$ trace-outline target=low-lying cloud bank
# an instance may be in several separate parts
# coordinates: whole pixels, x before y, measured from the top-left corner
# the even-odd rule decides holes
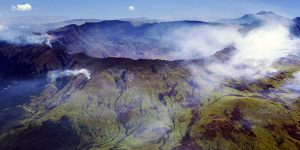
[[[78,69],[80,70],[74,69],[76,70],[71,70],[57,71],[59,70],[49,72],[48,75],[48,77],[52,80],[50,81],[55,81],[56,79],[64,77],[73,76],[84,75],[89,81],[91,78],[91,74],[89,70],[85,69]]]
[[[21,44],[46,44],[51,47],[51,43],[55,38],[47,33],[47,31],[54,28],[42,25],[44,24],[62,21],[67,19],[65,17],[45,16],[25,16],[23,17],[1,18],[0,19],[0,40],[2,41],[6,41],[10,43]]]
[[[188,25],[184,27],[181,26],[173,31],[164,34],[160,37],[162,42],[166,45],[171,45],[174,50],[169,52],[166,57],[169,57],[170,60],[179,59],[185,59],[206,58],[212,56],[217,52],[228,47],[234,47],[234,52],[229,54],[225,52],[224,55],[228,55],[228,60],[220,62],[216,61],[207,65],[205,69],[216,76],[224,78],[236,78],[245,77],[251,79],[256,79],[277,71],[272,65],[279,60],[279,59],[298,52],[300,45],[299,37],[293,36],[290,32],[292,21],[273,15],[268,15],[268,16],[260,18],[261,23],[246,26],[235,24],[205,24],[197,26],[192,26]],[[0,22],[0,40],[5,40],[11,42],[20,44],[27,43],[41,43],[49,45],[51,48],[51,41],[56,38],[47,34],[33,34],[32,27],[24,25],[15,27],[7,26],[3,23]],[[191,70],[197,72],[194,68]]]
[[[249,79],[255,79],[260,78],[270,73],[276,72],[276,69],[272,65],[280,59],[292,54],[298,53],[300,46],[300,38],[292,35],[290,31],[291,22],[279,20],[278,22],[275,18],[271,18],[268,20],[264,20],[260,26],[247,26],[247,27],[240,25],[211,25],[200,27],[188,28],[184,28],[177,30],[172,33],[174,45],[176,45],[178,50],[172,55],[178,59],[188,59],[212,56],[217,52],[227,47],[234,47],[234,51],[233,54],[228,54],[224,51],[224,55],[228,55],[229,59],[223,62],[213,62],[206,67],[207,70],[218,76],[232,78],[245,77]]]
[[[8,43],[25,44],[45,44],[51,47],[51,42],[54,38],[53,36],[49,35],[44,31],[42,29],[38,29],[42,27],[40,27],[32,25],[5,25],[5,24],[0,22],[0,40],[10,42]]]
[[[23,44],[45,44],[49,46],[50,47],[52,47],[51,42],[54,38],[54,37],[45,33],[40,33],[36,34],[24,32],[16,30],[13,30],[7,29],[3,26],[0,25],[0,31],[1,37],[0,35],[0,40],[10,42],[8,43]],[[2,27],[2,31],[1,29]]]

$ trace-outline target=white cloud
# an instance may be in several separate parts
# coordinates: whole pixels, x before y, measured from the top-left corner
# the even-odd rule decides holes
[[[254,79],[260,78],[270,73],[276,72],[276,69],[272,66],[276,62],[281,58],[285,57],[298,51],[300,42],[298,38],[294,37],[291,37],[289,27],[284,24],[280,22],[269,22],[264,25],[258,28],[252,30],[245,35],[241,35],[235,40],[233,45],[235,46],[237,50],[236,52],[227,64],[220,64],[222,67],[227,69],[226,73],[230,72],[229,77],[243,76],[248,77]],[[216,71],[215,68],[210,69]]]
[[[207,70],[214,73],[216,76],[232,78],[247,77],[250,79],[256,79],[277,71],[272,65],[280,59],[296,52],[300,49],[300,39],[290,35],[290,24],[284,21],[272,18],[270,19],[266,19],[263,25],[255,28],[249,31],[245,31],[242,26],[214,26],[191,27],[178,30],[171,36],[175,37],[173,41],[179,50],[178,52],[175,52],[173,56],[178,59],[188,59],[213,55],[217,51],[221,50],[229,46],[234,46],[236,49],[227,62],[215,62],[208,65]]]
[[[12,5],[11,8],[12,11],[28,11],[32,9],[32,6],[29,4],[19,4],[15,5]]]
[[[163,38],[170,38],[165,41],[169,41],[175,44],[178,49],[178,51],[172,54],[172,57],[176,59],[190,59],[194,57],[203,57],[211,55],[220,50],[226,47],[231,45],[240,35],[239,26],[216,26],[207,25],[199,27],[187,27],[177,29],[172,33]]]
[[[130,11],[135,11],[135,7],[133,6],[129,6],[128,9]]]

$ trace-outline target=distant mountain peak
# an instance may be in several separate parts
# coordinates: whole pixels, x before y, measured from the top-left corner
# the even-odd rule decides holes
[[[273,18],[283,20],[287,20],[287,19],[271,11],[261,11],[255,14],[247,14],[239,18],[233,19],[228,19],[220,20],[220,22],[225,23],[242,24],[255,24],[261,22],[266,19]]]
[[[257,13],[255,14],[257,15],[277,15],[277,14],[271,11],[261,11]]]

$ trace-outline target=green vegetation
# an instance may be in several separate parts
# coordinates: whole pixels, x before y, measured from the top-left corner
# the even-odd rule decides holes
[[[32,96],[31,102],[22,106],[25,111],[31,112],[32,116],[19,121],[17,126],[1,137],[4,145],[12,139],[17,143],[20,137],[36,134],[33,129],[45,126],[50,122],[64,126],[62,118],[68,118],[73,132],[60,129],[67,133],[74,134],[79,138],[76,148],[83,149],[186,149],[300,149],[300,103],[299,99],[288,101],[278,95],[278,90],[284,85],[285,81],[291,79],[293,75],[300,68],[292,67],[287,67],[277,74],[257,81],[228,80],[216,90],[208,94],[209,89],[204,86],[200,86],[197,82],[183,66],[168,64],[167,65],[146,63],[142,65],[129,65],[130,68],[122,66],[87,66],[93,71],[91,80],[87,80],[84,76],[62,78],[53,83],[49,83],[41,95]]]

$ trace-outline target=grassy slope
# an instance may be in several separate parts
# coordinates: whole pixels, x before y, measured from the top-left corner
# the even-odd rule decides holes
[[[75,64],[71,67],[85,66],[92,71],[92,79],[87,81],[84,76],[65,78],[49,85],[42,95],[33,98],[31,103],[23,106],[24,109],[34,113],[33,117],[25,119],[20,122],[21,126],[10,131],[17,136],[29,127],[41,126],[47,121],[58,122],[63,116],[72,119],[72,126],[80,137],[80,143],[77,147],[81,149],[107,149],[111,148],[136,149],[253,149],[299,149],[300,141],[300,132],[299,127],[300,119],[299,100],[289,103],[274,94],[284,81],[292,77],[292,73],[300,69],[296,66],[281,68],[284,72],[274,76],[253,82],[229,81],[224,87],[205,98],[201,93],[205,93],[205,87],[199,87],[192,78],[187,70],[178,65],[161,63],[157,64],[126,61],[123,65],[104,64],[88,61],[83,64]],[[62,81],[66,82],[60,90],[56,85]]]

